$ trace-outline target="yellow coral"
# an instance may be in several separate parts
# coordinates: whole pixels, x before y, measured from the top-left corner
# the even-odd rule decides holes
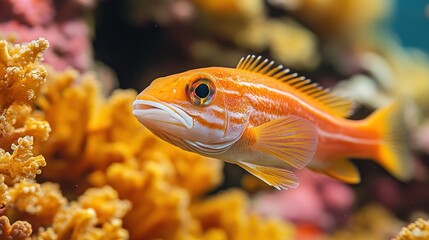
[[[374,204],[370,204],[365,206],[361,209],[355,212],[346,228],[338,230],[330,236],[325,236],[322,240],[341,240],[345,239],[368,240],[381,240],[388,239],[395,235],[399,231],[400,227],[403,223],[399,220],[391,213],[386,209],[379,205]]]
[[[292,13],[293,13],[295,17],[311,27],[313,31],[327,38],[334,38],[345,34],[349,35],[352,34],[355,36],[362,33],[362,31],[367,31],[372,26],[374,22],[387,16],[390,12],[390,8],[391,0],[382,0],[378,1],[366,0],[344,0],[340,1],[330,0],[297,0],[295,5],[287,5],[291,1],[279,0],[280,4],[284,2],[283,6]]]
[[[46,78],[46,69],[38,63],[42,57],[42,52],[46,50],[49,46],[48,41],[40,37],[39,39],[23,45],[19,45],[9,48],[7,42],[3,40],[0,40],[0,90],[3,94],[0,95],[0,109],[4,109],[10,106],[14,102],[21,104],[34,102],[39,91]]]
[[[32,117],[31,108],[29,105],[20,105],[14,101],[8,108],[4,110],[0,116],[0,148],[7,149],[19,138],[26,136],[32,136],[36,138],[39,142],[47,139],[51,130],[49,124],[45,121],[42,120],[37,116]]]
[[[112,219],[101,225],[101,228],[97,227],[99,223],[96,213],[92,208],[87,209],[83,208],[76,204],[72,204],[71,206],[64,208],[55,216],[53,224],[51,228],[39,230],[43,240],[46,239],[70,240],[89,239],[93,240],[112,239],[128,239],[128,232],[121,227],[122,224],[120,219]]]
[[[206,1],[192,0],[200,9],[203,15],[208,20],[203,22],[210,31],[215,34],[242,47],[254,52],[263,52],[269,50],[274,58],[282,63],[292,68],[311,69],[317,66],[320,60],[317,53],[318,49],[318,42],[316,36],[304,27],[291,19],[271,19],[265,12],[263,1],[259,0]],[[221,62],[225,61],[226,55]],[[210,58],[214,55],[210,53]]]
[[[105,239],[128,239],[128,231],[122,228],[122,216],[129,210],[130,206],[128,201],[118,199],[116,191],[109,187],[105,187],[98,189],[89,189],[81,196],[77,202],[73,202],[62,207],[56,210],[55,215],[51,222],[52,226],[47,228],[40,228],[38,234],[38,239],[49,239],[68,240],[79,239],[98,240]]]
[[[103,224],[107,222],[111,219],[117,218],[121,218],[128,212],[131,207],[130,202],[125,200],[118,200],[118,195],[116,191],[108,186],[104,186],[106,187],[89,189],[83,195],[78,198],[78,203],[84,208],[92,208],[97,214],[98,219],[99,223]]]
[[[4,175],[0,175],[0,206],[1,208],[5,207],[6,203],[8,203],[10,200],[10,196],[7,190],[8,190],[8,186],[5,183],[5,177]]]
[[[221,0],[215,1],[195,0],[191,0],[204,11],[209,14],[217,15],[222,16],[233,16],[251,18],[262,14],[264,9],[263,5],[263,1],[259,0]]]
[[[267,25],[267,29],[270,29],[267,34],[270,40],[270,48],[273,54],[272,54],[274,58],[287,66],[294,68],[313,68],[317,66],[320,60],[317,51],[317,43],[316,36],[308,30],[302,26],[289,19],[281,21],[277,20],[270,21]]]
[[[402,229],[398,235],[398,236],[391,240],[425,240],[429,239],[429,220],[425,220],[420,218],[415,221],[415,222],[410,224],[406,227],[402,228]]]
[[[37,228],[37,227],[51,223],[55,215],[68,201],[63,197],[58,184],[51,183],[49,182],[41,184],[23,181],[16,184],[9,191],[11,199],[9,203],[15,207],[8,210],[9,214],[17,215],[21,215],[21,218],[26,220],[32,223],[33,227]]]
[[[32,232],[32,228],[30,224],[28,222],[22,221],[17,221],[10,225],[10,223],[9,219],[5,216],[1,216],[0,219],[0,240],[11,240],[9,239],[18,240],[28,240]]]
[[[294,228],[282,221],[271,219],[265,219],[254,213],[249,212],[248,206],[249,204],[246,196],[243,192],[236,190],[229,190],[203,202],[197,203],[191,207],[191,213],[199,221],[199,227],[205,232],[212,234],[217,231],[216,238],[203,238],[206,239],[218,239],[217,235],[222,232],[221,236],[227,236],[220,239],[274,239],[294,239]]]
[[[36,239],[149,239],[157,238],[172,239],[245,239],[251,237],[258,238],[267,236],[276,239],[286,236],[292,236],[291,227],[282,221],[266,221],[246,209],[247,197],[241,193],[232,192],[204,201],[201,196],[222,181],[222,162],[184,151],[162,141],[141,126],[132,114],[132,104],[137,92],[130,90],[115,90],[109,98],[101,95],[99,83],[92,74],[81,75],[71,69],[59,74],[51,69],[47,83],[40,90],[27,86],[23,88],[33,89],[38,97],[36,104],[41,111],[33,112],[31,102],[10,102],[2,113],[0,121],[1,132],[0,143],[12,145],[12,154],[1,148],[0,155],[4,160],[0,166],[0,171],[6,178],[0,180],[16,183],[10,190],[4,182],[1,186],[0,199],[11,207],[5,213],[15,219],[28,220],[19,226],[29,226],[26,237],[31,234],[31,224],[39,230],[30,237]],[[41,175],[46,180],[70,184],[76,188],[65,188],[70,196],[75,196],[77,200],[69,203],[56,184],[48,182],[41,184],[22,180],[35,177],[45,163],[45,157],[48,164]],[[212,214],[223,218],[212,227],[205,225]],[[49,136],[47,141],[36,146],[34,150],[43,155],[33,156],[33,138],[43,140]],[[238,225],[237,229],[232,228],[228,223]],[[90,184],[98,187],[87,189]],[[23,78],[15,75],[15,80]]]
[[[80,78],[78,73],[73,70],[67,70],[62,73],[57,73],[52,70],[49,75],[48,80],[42,91],[43,93],[37,103],[42,110],[45,118],[50,123],[52,130],[51,136],[43,146],[41,152],[45,157],[51,161],[44,172],[44,176],[51,180],[68,179],[74,179],[89,167],[84,155],[85,145],[87,139],[89,119],[97,106],[95,101],[100,100],[98,85],[96,85],[94,78],[90,75],[85,75]]]
[[[23,138],[19,138],[17,145],[13,144],[11,147],[13,151],[12,155],[0,148],[0,174],[3,174],[6,178],[6,182],[14,183],[25,178],[35,178],[35,175],[41,173],[40,167],[45,166],[46,164],[44,157],[40,155],[34,157],[32,153],[33,137],[31,136],[26,136]]]
[[[39,63],[42,57],[41,53],[48,48],[49,44],[45,39],[41,38],[26,44],[9,47],[6,41],[0,39],[0,161],[0,174],[2,174],[2,205],[8,199],[6,185],[10,185],[26,178],[35,178],[36,174],[40,174],[40,167],[47,165],[42,155],[33,156],[33,142],[35,137],[38,141],[46,140],[49,134],[50,130],[49,124],[32,113],[30,104],[34,102],[46,77],[46,69]]]

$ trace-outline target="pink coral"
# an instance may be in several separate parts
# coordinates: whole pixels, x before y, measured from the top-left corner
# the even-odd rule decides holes
[[[286,191],[276,191],[263,194],[257,198],[254,204],[258,211],[266,215],[273,215],[299,223],[308,224],[325,229],[332,229],[340,220],[335,216],[347,217],[350,208],[354,201],[354,195],[351,189],[344,184],[323,175],[312,173],[306,170],[301,170],[298,174],[301,182],[299,188],[295,189],[290,189]]]
[[[46,61],[48,63],[58,70],[62,70],[69,66],[82,71],[90,68],[92,63],[91,46],[88,25],[84,22],[83,17],[84,10],[90,9],[95,6],[95,0],[69,0],[63,1],[41,0],[5,0],[0,2],[0,37],[8,40],[14,43],[29,41],[42,36],[51,42],[52,45],[45,55]]]
[[[55,15],[53,7],[52,0],[6,0],[11,6],[13,12],[17,15],[21,17],[27,24],[32,25],[40,25],[45,24],[51,21]]]
[[[46,63],[51,64],[56,70],[62,70],[69,66],[71,66],[79,70],[84,70],[89,68],[92,63],[91,44],[88,37],[89,33],[88,27],[82,20],[73,20],[61,23],[57,23],[46,26],[40,26],[30,27],[22,24],[16,21],[12,21],[0,23],[0,37],[15,41],[16,42],[29,41],[35,38],[42,36],[52,44],[45,54],[45,59]]]

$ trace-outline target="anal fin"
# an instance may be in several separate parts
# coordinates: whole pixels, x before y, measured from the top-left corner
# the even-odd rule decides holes
[[[269,185],[274,187],[279,190],[283,189],[294,188],[298,187],[299,183],[298,178],[293,172],[286,169],[275,167],[271,167],[254,164],[240,161],[240,162],[236,163],[241,167],[247,171],[260,179]]]
[[[344,182],[352,184],[356,184],[360,182],[360,174],[356,166],[351,162],[347,159],[338,159],[336,160],[335,160],[331,163],[325,168],[321,169],[317,169],[317,171],[320,171],[334,178]]]

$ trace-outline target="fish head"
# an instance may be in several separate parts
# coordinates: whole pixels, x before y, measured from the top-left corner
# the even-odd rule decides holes
[[[139,94],[133,104],[133,114],[145,127],[164,140],[183,149],[209,156],[220,154],[228,150],[242,135],[249,119],[249,112],[243,99],[238,96],[233,96],[225,88],[230,80],[219,67],[193,70],[156,79],[145,89]]]

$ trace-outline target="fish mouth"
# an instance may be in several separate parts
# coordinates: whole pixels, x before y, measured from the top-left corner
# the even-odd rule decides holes
[[[159,101],[155,100],[142,100],[138,99],[133,102],[133,114],[139,121],[152,123],[165,123],[174,125],[179,126],[183,126],[190,130],[193,126],[193,118],[181,109],[171,104],[167,103],[163,103]]]

